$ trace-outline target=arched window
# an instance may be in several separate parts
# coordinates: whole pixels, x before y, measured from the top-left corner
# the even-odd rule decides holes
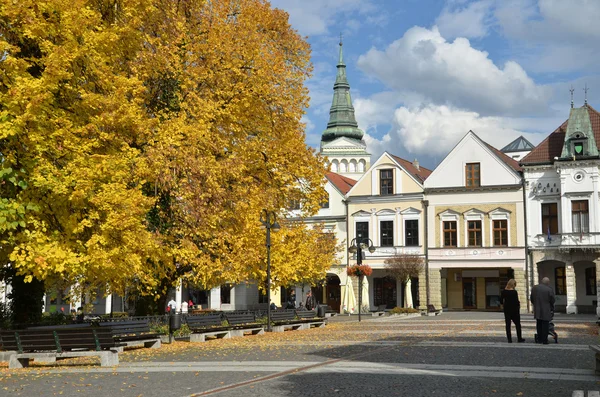
[[[338,172],[339,165],[337,160],[333,160],[331,163],[331,167],[330,167],[332,172]]]
[[[365,172],[365,166],[366,164],[364,160],[359,160],[358,165],[358,172],[362,173]]]
[[[343,173],[347,172],[347,162],[346,160],[342,160],[340,163],[340,172]]]
[[[349,172],[353,173],[356,172],[357,165],[356,164],[356,159],[355,161],[354,159],[349,162]]]

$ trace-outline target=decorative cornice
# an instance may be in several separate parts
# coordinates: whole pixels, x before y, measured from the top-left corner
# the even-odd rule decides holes
[[[424,189],[424,194],[432,194],[455,193],[475,193],[479,192],[500,191],[518,191],[523,186],[520,184],[512,184],[510,185],[497,185],[483,186],[471,188],[461,187],[442,187],[428,188]]]
[[[423,199],[424,195],[421,193],[411,193],[407,194],[401,194],[391,195],[375,196],[371,195],[363,196],[351,196],[346,199],[350,204],[359,203],[388,203],[410,201],[418,201]]]

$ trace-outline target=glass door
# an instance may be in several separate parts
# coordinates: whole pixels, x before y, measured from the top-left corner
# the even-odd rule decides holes
[[[476,296],[477,298],[476,289],[476,278],[463,278],[463,309],[477,309]]]

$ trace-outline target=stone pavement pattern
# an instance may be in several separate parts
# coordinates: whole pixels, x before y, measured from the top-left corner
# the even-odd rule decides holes
[[[326,328],[249,337],[194,344],[179,342],[156,349],[137,349],[120,354],[121,365],[115,368],[101,368],[89,360],[62,361],[59,366],[42,365],[23,370],[0,369],[0,396],[245,396],[341,396],[571,396],[600,390],[600,378],[594,374],[594,355],[587,346],[598,342],[598,330],[593,316],[557,316],[556,323],[560,343],[543,346],[534,344],[535,321],[528,315],[522,316],[525,343],[506,344],[503,316],[499,313],[461,313],[455,312],[433,317],[402,318],[398,317],[366,318],[359,324],[356,317],[335,317]]]

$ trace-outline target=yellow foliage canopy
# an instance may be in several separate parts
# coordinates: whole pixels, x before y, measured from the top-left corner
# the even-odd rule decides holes
[[[305,146],[301,117],[309,99],[303,82],[310,71],[308,44],[290,28],[285,12],[272,9],[265,0],[182,1],[156,0],[22,0],[4,3],[0,11],[0,107],[0,193],[0,232],[3,254],[22,273],[44,280],[94,288],[102,286],[119,293],[132,286],[144,293],[154,293],[161,280],[183,277],[206,287],[264,277],[265,258],[264,235],[259,222],[260,210],[284,208],[293,200],[301,202],[306,215],[314,213],[326,194],[323,188],[325,170],[321,159]],[[273,244],[274,278],[289,284],[307,275],[317,278],[333,263],[336,241],[300,224],[289,223]],[[321,253],[312,252],[319,245]]]

